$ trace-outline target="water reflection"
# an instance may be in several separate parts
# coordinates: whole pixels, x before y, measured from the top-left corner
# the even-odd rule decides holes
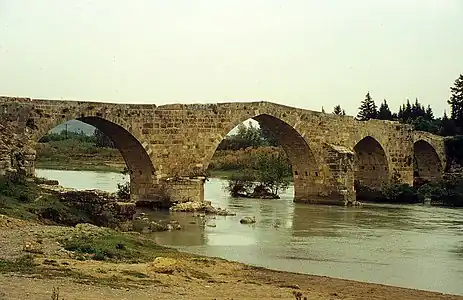
[[[154,212],[148,212],[149,216],[156,219],[176,219],[185,230],[151,234],[158,243],[175,247],[188,252],[220,257],[275,269],[314,274],[459,294],[463,294],[463,216],[463,210],[420,206],[378,205],[368,205],[358,208],[296,204],[292,202],[293,189],[286,191],[279,200],[266,200],[229,198],[222,189],[223,181],[213,178],[206,183],[205,196],[215,206],[226,208],[238,214],[234,217],[198,218],[186,213],[173,214]],[[107,177],[95,182],[94,172],[70,172],[56,171],[51,173],[39,172],[40,176],[51,174],[63,184],[71,187],[82,186],[86,188],[114,188],[117,184],[110,173]],[[258,222],[252,225],[239,224],[239,219],[244,216],[255,216]]]

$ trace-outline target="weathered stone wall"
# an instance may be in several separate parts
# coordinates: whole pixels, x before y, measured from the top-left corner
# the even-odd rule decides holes
[[[311,202],[330,201],[334,199],[352,200],[355,195],[353,184],[355,176],[374,187],[389,179],[392,174],[399,174],[401,182],[413,184],[414,143],[421,138],[432,144],[441,162],[440,146],[441,138],[413,132],[411,126],[389,121],[372,120],[364,122],[358,121],[349,116],[340,116],[294,108],[266,102],[205,104],[176,104],[160,106],[67,101],[36,100],[16,98],[0,98],[0,102],[7,103],[8,107],[21,112],[21,117],[16,119],[18,131],[33,145],[50,129],[70,119],[77,119],[95,126],[112,138],[125,159],[131,175],[132,192],[134,200],[152,197],[158,189],[160,181],[171,183],[170,193],[181,201],[189,199],[203,199],[202,183],[195,179],[204,175],[218,145],[232,128],[251,117],[273,132],[292,162],[295,190],[296,201]],[[170,178],[177,179],[173,181],[165,181]]]

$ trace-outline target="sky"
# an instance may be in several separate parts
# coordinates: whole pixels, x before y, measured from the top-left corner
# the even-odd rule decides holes
[[[268,101],[313,110],[330,112],[338,103],[351,115],[355,115],[368,90],[378,105],[385,98],[393,111],[408,98],[413,102],[417,96],[423,104],[430,104],[438,116],[448,109],[449,88],[463,70],[463,0],[455,0],[193,0],[0,0],[0,95],[50,99],[83,100],[122,103],[150,103],[158,105],[173,103],[207,103],[249,101]]]

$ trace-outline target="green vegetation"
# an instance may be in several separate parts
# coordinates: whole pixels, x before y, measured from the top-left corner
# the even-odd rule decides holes
[[[408,186],[410,185],[392,181],[388,184],[384,184],[381,189],[376,189],[360,185],[357,181],[355,185],[357,197],[357,200],[367,202],[386,203],[405,204],[422,203],[427,198],[431,200],[431,204],[435,205],[451,207],[463,207],[463,178],[451,177],[452,178],[447,178],[435,183],[425,183],[420,186]]]
[[[291,182],[291,170],[286,156],[274,149],[270,149],[272,152],[258,152],[249,157],[248,163],[244,165],[238,174],[234,174],[229,180],[226,188],[232,197],[242,197],[265,198],[270,197],[277,198],[280,191],[286,190]],[[266,147],[261,150],[268,150]]]
[[[37,265],[34,261],[34,257],[30,254],[26,254],[26,255],[21,256],[14,259],[15,260],[10,260],[0,259],[0,273],[19,272],[25,274],[29,274],[34,272]]]
[[[412,105],[408,99],[405,104],[401,105],[397,113],[392,113],[385,98],[378,111],[376,104],[368,91],[365,98],[362,102],[358,112],[357,119],[364,121],[371,119],[394,120],[399,122],[413,125],[415,130],[425,131],[444,136],[451,136],[463,134],[463,74],[460,74],[456,80],[453,87],[450,88],[451,96],[448,101],[451,109],[451,118],[449,118],[445,112],[442,118],[435,118],[431,106],[426,107],[420,103],[417,98]],[[338,110],[335,109],[335,115]]]
[[[118,183],[117,186],[117,190],[116,195],[117,193],[118,198],[125,200],[129,200],[130,198],[130,182],[126,182],[124,183]]]
[[[124,168],[125,163],[119,151],[113,147],[112,141],[103,134],[100,130],[95,130],[94,135],[90,136],[80,133],[65,131],[58,133],[49,133],[41,138],[37,146],[37,157],[36,168],[59,169],[107,171],[119,172]]]
[[[122,233],[107,229],[108,230],[87,234],[78,233],[66,238],[61,241],[65,249],[82,255],[81,259],[89,258],[96,260],[105,260],[115,262],[125,262],[134,263],[151,261],[161,254],[165,256],[170,253],[173,254],[178,252],[172,249],[161,246],[139,234],[131,233]]]
[[[117,203],[111,200],[90,191],[74,192],[68,192],[64,195],[53,191],[41,189],[34,179],[30,178],[25,178],[14,175],[0,177],[0,214],[2,214],[26,220],[40,221],[62,225],[73,226],[80,223],[90,223],[100,226],[117,227],[121,220],[118,214]]]

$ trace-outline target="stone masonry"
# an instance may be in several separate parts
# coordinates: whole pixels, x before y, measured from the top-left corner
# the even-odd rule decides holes
[[[280,142],[292,164],[296,201],[311,203],[342,203],[355,200],[354,180],[373,187],[378,187],[394,174],[404,183],[412,184],[415,175],[431,181],[439,179],[445,166],[444,146],[442,137],[422,132],[413,132],[411,126],[396,122],[375,120],[359,121],[350,116],[340,116],[285,106],[267,102],[203,104],[142,105],[71,101],[40,100],[25,98],[0,97],[0,118],[2,126],[13,128],[15,135],[27,149],[33,149],[40,138],[52,128],[73,118],[97,127],[112,139],[124,158],[130,173],[132,200],[159,199],[160,190],[174,201],[204,201],[204,176],[217,146],[233,128],[251,117],[271,131]],[[2,132],[2,153],[10,154],[14,146]],[[29,155],[29,170],[33,172],[33,155]]]

